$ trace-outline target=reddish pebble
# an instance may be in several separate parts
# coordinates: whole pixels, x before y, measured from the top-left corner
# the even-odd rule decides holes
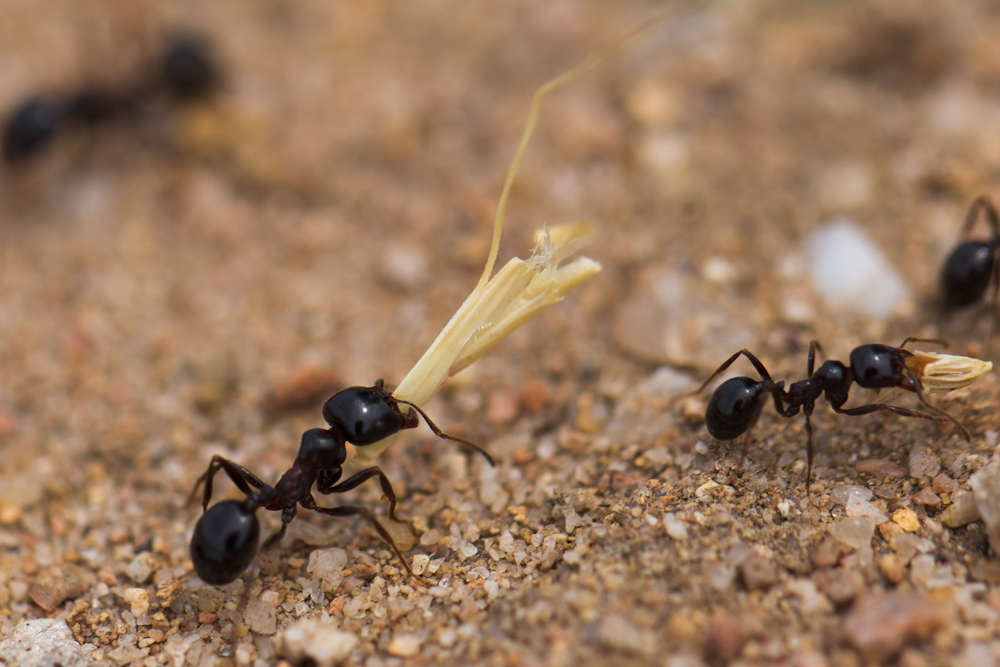
[[[869,459],[860,461],[854,465],[857,472],[871,476],[877,479],[887,479],[885,478],[899,479],[903,478],[904,474],[902,469],[895,463],[888,459]]]
[[[520,403],[522,407],[527,413],[532,414],[538,413],[548,406],[550,400],[551,394],[547,383],[540,379],[535,378],[527,381],[522,385],[520,396]]]
[[[198,622],[201,624],[211,624],[215,623],[218,619],[218,615],[216,613],[207,611],[201,611],[198,616]]]
[[[328,368],[313,364],[308,364],[299,367],[274,387],[263,400],[263,408],[266,413],[273,416],[288,411],[316,407],[326,398],[334,393],[342,384],[338,375]]]
[[[487,418],[490,422],[497,423],[504,423],[509,422],[516,418],[518,411],[518,398],[514,393],[502,390],[499,390],[490,395],[487,404]]]

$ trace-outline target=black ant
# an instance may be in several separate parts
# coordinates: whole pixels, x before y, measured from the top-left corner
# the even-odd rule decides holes
[[[734,354],[713,373],[697,391],[702,390],[741,356],[745,356],[761,376],[761,380],[745,377],[732,378],[722,383],[713,393],[705,412],[706,427],[711,435],[720,440],[732,440],[749,431],[755,424],[762,410],[766,396],[770,393],[779,416],[790,418],[801,412],[805,415],[807,438],[807,465],[806,490],[811,502],[811,471],[813,463],[813,432],[810,419],[817,400],[824,396],[835,413],[853,416],[867,415],[879,411],[888,411],[901,416],[953,422],[967,442],[971,440],[968,430],[950,414],[928,402],[918,373],[906,365],[905,359],[913,354],[903,348],[909,341],[939,342],[907,337],[899,347],[877,344],[868,344],[857,347],[851,352],[849,366],[837,360],[827,360],[815,371],[816,350],[822,351],[820,344],[814,340],[810,343],[807,366],[808,378],[791,384],[786,391],[784,381],[774,382],[764,365],[749,351],[744,349]],[[881,403],[873,403],[852,408],[844,408],[852,384],[869,389],[897,388],[913,392],[924,407],[934,414],[930,414]]]
[[[22,163],[40,154],[55,138],[60,131],[78,126],[92,127],[135,114],[141,105],[154,98],[163,96],[180,101],[192,100],[208,94],[216,88],[219,80],[218,67],[209,48],[201,39],[188,35],[178,35],[169,40],[160,55],[158,65],[153,76],[144,75],[136,82],[118,89],[97,85],[88,85],[67,96],[33,96],[25,100],[11,112],[3,126],[2,147],[3,160],[9,164]]]
[[[345,443],[361,446],[370,445],[402,430],[417,427],[421,416],[437,437],[457,442],[482,454],[493,466],[495,462],[488,452],[471,442],[442,432],[417,405],[392,396],[380,379],[371,387],[350,387],[339,392],[324,403],[323,414],[330,429],[310,429],[304,433],[296,460],[272,488],[243,466],[218,455],[214,455],[206,472],[198,479],[190,497],[194,497],[204,482],[202,505],[205,512],[196,524],[190,546],[190,553],[197,575],[209,584],[220,585],[233,581],[249,566],[257,552],[260,527],[254,512],[259,508],[281,512],[282,527],[265,541],[261,550],[266,550],[281,540],[289,523],[296,517],[298,506],[332,516],[364,516],[390,546],[409,575],[414,574],[394,541],[368,508],[356,506],[319,507],[312,494],[312,488],[325,495],[346,492],[377,476],[389,505],[389,518],[395,521],[396,496],[387,477],[378,466],[369,467],[342,481],[343,467],[347,457]],[[243,501],[223,501],[208,509],[212,494],[213,478],[222,469],[246,497]],[[413,409],[404,413],[400,408],[401,403]]]
[[[1000,262],[996,261],[1000,249],[1000,219],[993,203],[988,197],[982,196],[974,201],[965,219],[960,238],[966,238],[982,210],[992,231],[992,237],[988,240],[966,240],[955,247],[944,264],[941,276],[941,286],[945,308],[962,308],[970,305],[980,299],[992,283],[993,288],[992,303],[994,335],[997,331],[1000,315]]]

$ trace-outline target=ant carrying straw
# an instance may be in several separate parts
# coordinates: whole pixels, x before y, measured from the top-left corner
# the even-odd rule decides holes
[[[955,247],[945,262],[941,276],[941,287],[944,305],[948,309],[964,308],[981,299],[988,287],[992,285],[993,291],[991,298],[994,336],[997,332],[1000,319],[1000,262],[997,257],[1000,250],[1000,219],[993,203],[988,197],[982,196],[975,200],[966,216],[960,238],[967,238],[981,210],[992,231],[992,237],[987,240],[966,240]]]
[[[784,381],[774,382],[764,365],[746,348],[734,354],[715,371],[697,391],[703,391],[712,380],[729,368],[741,356],[745,356],[761,376],[760,381],[747,377],[737,377],[724,381],[713,393],[705,412],[706,427],[711,435],[720,440],[732,440],[750,431],[758,419],[767,396],[771,396],[777,413],[787,419],[802,412],[806,420],[807,446],[807,466],[806,489],[811,502],[811,473],[813,462],[813,432],[810,419],[817,400],[824,396],[835,413],[853,416],[861,416],[880,411],[887,411],[902,416],[954,423],[967,442],[971,440],[968,430],[947,412],[930,404],[926,398],[920,372],[907,365],[907,360],[917,354],[903,349],[907,343],[915,341],[942,343],[925,339],[907,338],[898,348],[878,343],[858,346],[851,352],[849,366],[837,360],[827,360],[815,371],[816,352],[823,350],[816,340],[811,341],[808,354],[807,371],[808,378],[791,384],[786,391]],[[848,399],[852,384],[869,389],[898,389],[914,393],[920,402],[931,414],[876,402],[852,408],[843,408]],[[743,448],[743,458],[746,453],[747,441]]]
[[[77,127],[92,127],[136,115],[143,104],[162,96],[177,101],[193,100],[211,93],[219,83],[219,71],[208,45],[200,39],[190,35],[178,35],[168,40],[159,56],[156,68],[151,72],[143,71],[135,81],[119,88],[89,84],[66,96],[34,96],[27,98],[11,111],[3,125],[2,154],[4,162],[13,165],[21,164],[41,154],[60,132]]]
[[[392,539],[367,508],[354,506],[318,507],[311,492],[313,484],[322,495],[346,492],[377,475],[389,504],[389,518],[395,519],[396,498],[389,481],[378,466],[370,466],[340,483],[347,454],[345,442],[355,445],[354,462],[368,464],[388,446],[396,432],[419,425],[418,414],[437,435],[478,451],[494,466],[493,458],[477,444],[441,432],[418,406],[430,398],[451,375],[461,371],[542,310],[561,300],[569,290],[602,270],[597,262],[581,256],[563,266],[559,265],[590,238],[590,225],[566,225],[542,230],[536,237],[539,248],[528,261],[514,257],[494,275],[504,214],[512,186],[537,121],[542,100],[548,93],[581,77],[659,21],[695,8],[698,2],[688,2],[641,23],[610,46],[538,87],[532,99],[527,125],[505,179],[495,217],[491,245],[481,280],[418,362],[409,371],[394,392],[387,392],[380,380],[372,387],[353,387],[336,394],[324,405],[324,416],[331,428],[306,431],[295,464],[271,488],[242,466],[216,455],[190,495],[194,497],[204,481],[203,515],[196,526],[191,543],[191,555],[197,574],[208,583],[223,584],[235,580],[249,565],[258,551],[259,526],[254,512],[260,508],[282,512],[282,528],[263,543],[264,550],[279,542],[299,506],[332,516],[364,516],[391,547],[409,574],[414,574]],[[222,469],[246,496],[243,501],[223,501],[209,509],[212,479]],[[416,412],[402,411],[400,405],[408,406]]]
[[[474,443],[442,432],[417,405],[393,397],[380,379],[371,387],[352,387],[338,392],[325,403],[323,413],[330,429],[310,429],[304,433],[296,460],[273,487],[239,464],[218,455],[214,455],[206,472],[198,479],[190,497],[194,497],[204,482],[202,505],[205,512],[196,524],[190,546],[190,553],[197,575],[208,584],[222,585],[233,581],[245,571],[257,553],[260,529],[255,513],[258,508],[281,512],[282,527],[264,542],[261,551],[279,543],[300,506],[332,517],[361,516],[367,519],[382,539],[388,543],[409,575],[414,574],[391,536],[378,522],[368,508],[357,506],[322,507],[317,505],[311,488],[324,495],[344,493],[377,476],[389,505],[389,518],[395,522],[396,496],[387,477],[378,466],[371,466],[342,481],[343,467],[347,457],[346,442],[361,447],[375,443],[400,431],[419,426],[418,413],[438,437],[457,442],[482,454],[492,466],[495,462],[489,453]],[[222,501],[209,509],[214,477],[221,469],[247,497],[241,501]],[[414,412],[401,412],[399,404],[408,405]]]

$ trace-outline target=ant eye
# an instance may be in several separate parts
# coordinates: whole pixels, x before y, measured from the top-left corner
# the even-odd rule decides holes
[[[249,566],[257,552],[259,536],[259,523],[253,511],[242,502],[230,500],[218,503],[205,512],[196,524],[190,546],[190,554],[197,574],[205,582],[217,586],[233,582]]]

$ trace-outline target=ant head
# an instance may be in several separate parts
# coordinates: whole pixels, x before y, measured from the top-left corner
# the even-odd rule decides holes
[[[406,416],[401,412],[392,396],[382,389],[380,385],[372,387],[352,387],[337,393],[326,402],[323,409],[324,418],[334,429],[339,430],[347,441],[357,446],[369,445],[384,439],[396,433],[407,424]]]
[[[346,461],[346,451],[343,436],[334,430],[310,429],[303,434],[296,463],[305,463],[318,470],[339,468]]]
[[[253,509],[244,501],[229,500],[218,503],[206,511],[196,524],[190,546],[190,554],[196,573],[205,582],[217,586],[233,582],[249,566],[257,552],[260,528]]]
[[[855,381],[859,386],[870,389],[875,389],[891,387],[901,387],[910,380],[902,374],[905,364],[903,357],[903,351],[897,348],[881,344],[868,344],[857,347],[851,352],[850,359],[851,370]]]

